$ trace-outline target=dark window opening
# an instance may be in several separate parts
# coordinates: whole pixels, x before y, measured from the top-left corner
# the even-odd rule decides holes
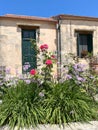
[[[81,58],[85,57],[88,53],[92,53],[93,51],[93,39],[92,41],[93,37],[92,33],[83,33],[85,34],[81,33],[77,33],[77,55]]]

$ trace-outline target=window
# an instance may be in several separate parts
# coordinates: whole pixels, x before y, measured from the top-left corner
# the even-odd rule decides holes
[[[92,34],[88,34],[78,33],[77,36],[77,55],[82,58],[87,55],[88,51],[90,54],[93,50],[92,36]]]
[[[22,65],[23,65],[27,62],[29,62],[30,66],[29,70],[28,71],[30,71],[32,69],[36,68],[37,66],[36,51],[34,46],[32,46],[31,39],[35,39],[36,41],[36,29],[29,30],[27,29],[23,29],[22,32]]]

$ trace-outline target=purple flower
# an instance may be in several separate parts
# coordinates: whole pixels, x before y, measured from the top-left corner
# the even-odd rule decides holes
[[[6,74],[10,74],[11,69],[10,68],[6,68],[5,72]]]
[[[40,97],[44,97],[44,93],[42,92],[40,92],[39,95]]]
[[[5,77],[2,75],[0,75],[0,79],[3,79]]]
[[[31,80],[27,79],[25,80],[26,84],[30,84],[31,82]]]
[[[62,77],[60,80],[59,78],[59,83],[63,83],[64,81],[64,79]]]
[[[94,79],[94,76],[90,76],[91,79]]]
[[[72,79],[72,76],[68,74],[67,73],[66,78],[67,80]]]
[[[78,81],[83,82],[85,81],[85,79],[77,75],[76,77]]]
[[[19,76],[20,81],[21,80],[24,80],[25,79],[21,73]]]
[[[77,68],[77,65],[76,63],[73,67],[76,71]]]
[[[29,62],[26,62],[23,66],[23,70],[26,71],[30,68],[30,66]]]
[[[28,70],[29,66],[28,68],[28,65],[24,65],[23,68],[24,71]]]
[[[84,71],[85,65],[80,63],[76,64],[72,67],[76,70],[74,71],[83,72]]]

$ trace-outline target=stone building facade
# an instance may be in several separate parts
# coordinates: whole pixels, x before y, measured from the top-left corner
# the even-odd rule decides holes
[[[50,18],[44,18],[28,16],[7,15],[3,16],[0,16],[0,65],[8,67],[11,67],[12,71],[12,74],[17,67],[22,74],[23,58],[23,56],[26,51],[26,49],[24,52],[23,46],[22,48],[24,42],[26,44],[28,40],[28,36],[27,35],[31,36],[32,35],[36,40],[38,45],[40,45],[43,43],[47,43],[49,46],[49,50],[56,54],[57,51],[58,63],[58,71],[60,71],[60,68],[63,63],[65,58],[65,54],[69,53],[73,53],[81,58],[82,58],[82,53],[85,52],[89,52],[94,54],[95,56],[98,52],[98,18],[88,17],[79,16],[67,15],[62,15],[54,16]],[[26,46],[25,44],[24,47]]]
[[[24,52],[22,45],[23,47],[23,42],[25,42],[24,44],[26,45],[26,41],[28,44],[28,36],[30,35],[32,39],[32,35],[36,40],[38,45],[39,46],[44,43],[45,45],[45,43],[49,45],[49,51],[52,51],[54,54],[56,50],[56,22],[58,21],[51,19],[53,18],[44,18],[36,17],[24,16],[10,15],[6,15],[4,16],[0,16],[0,66],[3,66],[10,67],[12,72],[10,73],[14,73],[16,68],[18,68],[19,72],[22,73],[23,59],[23,55],[25,52],[25,55],[28,48],[27,49],[26,47]],[[24,36],[25,37],[25,41],[23,40]]]
[[[95,55],[98,53],[98,18],[88,17],[79,16],[67,15],[60,15],[52,17],[57,20],[58,20],[58,32],[59,46],[58,53],[60,58],[59,61],[61,61],[61,65],[63,63],[65,58],[65,54],[70,53],[72,53],[78,56],[82,59],[82,52],[86,51],[90,53],[94,53],[92,54]]]

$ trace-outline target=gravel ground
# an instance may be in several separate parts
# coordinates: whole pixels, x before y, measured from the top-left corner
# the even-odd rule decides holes
[[[39,125],[39,128],[33,129],[35,128],[25,129],[20,129],[23,130],[98,130],[98,121],[93,121],[88,124],[86,123],[83,124],[79,123],[71,123],[70,126],[66,126],[65,128],[60,128],[56,125],[51,125],[53,126],[48,125],[44,125],[43,127],[43,125]],[[6,126],[1,128],[0,129],[1,130],[11,130]],[[16,130],[16,129],[15,128],[15,130]]]

